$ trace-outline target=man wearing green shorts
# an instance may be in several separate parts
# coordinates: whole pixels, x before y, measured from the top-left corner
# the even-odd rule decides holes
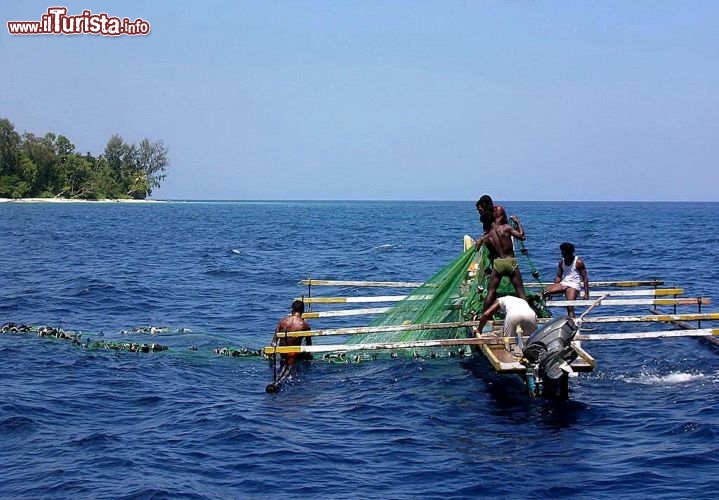
[[[516,216],[510,217],[515,225],[509,225],[505,210],[500,206],[494,206],[495,219],[491,227],[476,243],[478,250],[483,244],[487,247],[492,264],[487,294],[483,310],[486,311],[494,302],[496,298],[496,292],[502,277],[508,276],[520,298],[527,299],[520,270],[514,252],[513,237],[524,241],[526,237],[522,225]]]

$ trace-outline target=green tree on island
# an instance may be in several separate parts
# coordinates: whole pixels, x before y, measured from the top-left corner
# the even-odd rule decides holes
[[[169,164],[168,151],[161,140],[153,141],[144,138],[138,145],[126,143],[117,133],[110,138],[103,153],[97,157],[88,152],[83,155],[75,150],[75,146],[66,136],[47,133],[43,138],[27,132],[21,135],[16,132],[13,123],[3,117],[0,121],[0,197],[16,198],[33,197],[60,197],[82,199],[144,199],[151,195],[154,189],[159,188],[166,175],[166,169]]]

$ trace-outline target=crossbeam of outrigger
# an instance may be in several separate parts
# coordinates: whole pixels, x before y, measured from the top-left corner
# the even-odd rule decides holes
[[[295,297],[295,300],[302,300],[307,304],[373,303],[394,302],[398,302],[406,299],[415,300],[428,300],[432,298],[432,295],[420,296],[398,295],[386,295],[384,296],[364,296],[310,297]],[[674,296],[683,294],[684,290],[680,288],[672,288],[669,289],[620,290],[610,292],[604,291],[590,291],[590,298],[596,298],[604,296],[609,293],[612,297],[656,296]]]
[[[415,288],[425,285],[419,282],[385,281],[342,280],[331,280],[315,279],[307,278],[299,281],[299,284],[307,286],[324,286],[347,287],[359,287],[400,288]],[[625,287],[629,288],[640,287],[656,287],[664,285],[664,281],[656,280],[649,280],[645,281],[590,281],[590,287]],[[549,283],[526,283],[525,288],[545,288]]]
[[[344,344],[302,345],[296,346],[269,346],[264,348],[265,355],[300,353],[314,354],[323,353],[342,353],[362,351],[402,349],[461,346],[500,345],[512,344],[516,341],[512,338],[499,337],[495,335],[484,335],[472,338],[427,340],[400,342],[385,342],[350,345]],[[719,329],[694,329],[692,330],[674,330],[647,332],[636,332],[601,334],[577,334],[574,341],[606,341],[663,339],[683,337],[719,337]],[[309,336],[312,332],[290,332],[292,337]]]
[[[292,332],[279,332],[275,334],[278,338],[324,337],[331,336],[340,336],[388,332],[400,332],[422,330],[457,328],[473,328],[479,326],[479,321],[462,321],[455,322],[397,325],[388,325],[369,327],[351,327]],[[685,321],[719,320],[719,313],[698,313],[696,314],[669,314],[610,316],[587,317],[583,319],[583,323],[613,323],[636,322],[668,323],[672,322]],[[549,318],[539,320],[545,323]],[[501,325],[502,321],[492,322]]]
[[[711,304],[711,298],[697,297],[695,298],[666,298],[656,299],[650,298],[628,299],[606,299],[602,300],[602,306],[635,306],[639,305],[654,306],[702,305],[706,305]],[[322,311],[305,312],[302,317],[309,319],[382,314],[389,311],[392,307],[377,307],[375,308],[345,309]],[[596,301],[590,300],[555,300],[546,302],[546,307],[555,308],[572,306],[577,307],[589,307]]]

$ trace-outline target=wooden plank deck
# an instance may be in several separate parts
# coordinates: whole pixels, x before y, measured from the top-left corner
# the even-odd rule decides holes
[[[479,350],[490,363],[494,370],[500,374],[517,374],[522,375],[526,373],[526,368],[520,361],[521,355],[515,354],[513,350],[508,352],[503,345],[480,345]],[[576,360],[571,363],[572,370],[576,372],[591,372],[596,365],[595,359],[581,347],[581,342],[573,342],[572,345],[579,355]]]

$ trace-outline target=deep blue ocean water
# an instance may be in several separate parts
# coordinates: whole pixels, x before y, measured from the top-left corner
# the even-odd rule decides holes
[[[473,201],[458,202],[242,202],[115,204],[2,203],[0,214],[0,320],[78,330],[95,339],[154,342],[170,346],[170,351],[149,354],[81,349],[67,341],[27,335],[0,334],[0,498],[646,498],[716,498],[719,481],[719,348],[694,338],[585,345],[598,361],[597,370],[571,380],[571,400],[562,402],[529,399],[516,379],[496,377],[481,359],[385,359],[357,364],[310,363],[273,396],[263,391],[273,374],[266,360],[216,356],[210,349],[226,346],[262,347],[268,343],[277,320],[288,312],[290,301],[307,290],[296,283],[304,278],[424,281],[461,253],[462,235],[480,233]],[[719,299],[719,203],[553,203],[505,202],[508,213],[519,215],[527,232],[529,254],[545,280],[553,279],[561,241],[574,241],[592,280],[657,279],[684,287],[688,295]],[[149,335],[119,333],[149,324],[192,331]],[[367,324],[370,318],[313,321],[313,328]],[[343,289],[335,294],[367,294],[367,290]],[[519,260],[529,283],[527,261]]]

